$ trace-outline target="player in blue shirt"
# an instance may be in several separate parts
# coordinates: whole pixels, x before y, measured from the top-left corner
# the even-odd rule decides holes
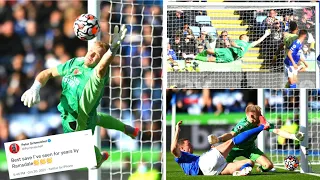
[[[248,159],[235,162],[231,163],[226,163],[226,158],[233,147],[246,141],[252,136],[258,134],[265,129],[269,128],[269,124],[268,124],[263,116],[259,115],[260,116],[255,116],[261,124],[257,128],[251,129],[239,134],[233,138],[227,141],[220,145],[211,148],[211,150],[199,156],[193,154],[193,147],[188,139],[179,139],[180,126],[183,121],[179,121],[176,126],[176,131],[173,140],[171,144],[171,152],[174,156],[176,161],[180,166],[186,175],[196,176],[199,175],[228,175],[232,174],[235,176],[243,176],[247,175],[251,172],[254,162]]]
[[[301,66],[301,61],[305,66],[307,69],[308,65],[307,63],[306,63],[304,58],[301,54],[304,40],[307,38],[307,31],[305,30],[300,30],[299,33],[298,39],[293,42],[288,48],[289,50],[287,54],[287,56],[284,61],[285,67],[285,73],[288,78],[288,82],[290,86],[290,88],[296,88],[297,79],[297,75],[299,70],[304,70],[302,64]]]

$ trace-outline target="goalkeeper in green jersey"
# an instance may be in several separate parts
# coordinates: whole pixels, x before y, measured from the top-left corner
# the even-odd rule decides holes
[[[241,59],[244,55],[249,49],[250,48],[254,47],[263,41],[266,37],[270,35],[271,31],[270,30],[266,30],[264,35],[256,41],[249,43],[249,38],[247,35],[243,34],[239,36],[239,40],[234,41],[236,45],[235,47],[227,48],[218,48],[212,49],[210,48],[201,52],[197,54],[194,58],[196,60],[207,62],[225,63],[232,62],[236,60]],[[212,56],[207,56],[209,55],[214,55]]]
[[[274,125],[267,122],[261,113],[261,108],[256,105],[248,105],[245,110],[246,114],[246,117],[240,120],[240,122],[233,128],[231,132],[222,135],[218,137],[214,135],[209,135],[208,140],[210,144],[214,144],[220,142],[225,142],[231,139],[240,133],[257,127],[262,123],[268,124],[269,126],[267,130],[287,139],[297,140],[298,141],[302,141],[304,137],[303,133],[299,132],[296,134],[291,134],[285,131],[278,129],[274,128]],[[255,142],[257,135],[251,137],[248,141],[240,145],[234,146],[226,158],[227,162],[233,162],[235,158],[243,156],[251,160],[260,164],[257,170],[265,172],[270,170],[273,168],[273,164],[267,156],[256,146]]]
[[[106,114],[98,112],[96,110],[102,97],[105,85],[109,80],[109,67],[113,59],[120,47],[120,45],[124,38],[127,30],[123,24],[121,30],[117,25],[114,29],[114,35],[110,46],[102,42],[96,42],[88,52],[85,57],[77,57],[70,60],[65,63],[53,68],[47,69],[41,72],[37,75],[34,83],[31,88],[22,95],[21,100],[24,104],[26,106],[30,107],[40,102],[40,96],[39,94],[40,88],[44,86],[50,78],[57,77],[62,77],[62,92],[60,102],[58,106],[62,119],[62,125],[64,133],[72,132],[91,129],[93,133],[97,125],[105,128],[118,130],[123,132],[134,139],[139,134],[139,129],[123,124],[122,122]],[[95,146],[97,165],[95,168],[99,168],[101,165],[109,156],[107,152],[102,152]]]

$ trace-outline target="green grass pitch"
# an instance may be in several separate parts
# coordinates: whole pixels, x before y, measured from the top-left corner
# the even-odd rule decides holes
[[[185,175],[179,165],[174,161],[173,156],[170,152],[167,152],[166,163],[166,179],[169,180],[181,180],[188,179],[205,180],[214,179],[225,180],[229,179],[250,180],[269,180],[267,179],[274,180],[309,180],[320,179],[320,177],[311,175],[303,174],[302,174],[298,172],[293,172],[282,169],[276,167],[276,172],[274,172],[260,173],[255,170],[256,166],[254,168],[252,172],[249,176],[235,177],[231,175],[217,176],[189,176]],[[195,154],[201,154],[200,152],[196,152]],[[320,164],[319,166],[316,168],[320,168]]]

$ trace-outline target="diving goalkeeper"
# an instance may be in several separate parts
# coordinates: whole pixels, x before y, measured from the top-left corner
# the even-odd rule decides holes
[[[243,34],[239,36],[239,40],[234,41],[236,45],[235,47],[227,48],[220,48],[210,49],[210,48],[201,52],[197,54],[194,58],[196,60],[207,62],[225,63],[232,62],[236,60],[241,59],[244,55],[249,49],[250,48],[254,47],[260,43],[267,37],[271,34],[271,30],[266,30],[264,35],[256,41],[249,43],[249,38],[247,35]],[[212,56],[207,56],[209,55],[214,55]]]
[[[273,164],[265,154],[256,146],[255,141],[258,135],[254,135],[244,143],[243,143],[232,148],[226,159],[227,162],[233,162],[235,158],[243,156],[251,160],[260,164],[257,170],[261,172],[265,172],[270,170],[273,168]],[[233,128],[231,132],[221,135],[223,136],[217,137],[214,135],[209,135],[208,140],[210,144],[214,144],[220,142],[225,142],[231,139],[241,133],[257,127],[258,127],[260,122],[259,118],[265,118],[261,114],[261,108],[256,105],[248,105],[245,110],[246,114],[246,117],[240,120],[240,122]],[[290,139],[300,141],[304,140],[304,134],[300,132],[296,134],[291,134],[287,132],[280,129],[276,129],[272,123],[267,130],[287,139]]]
[[[76,57],[56,67],[44,70],[37,75],[34,83],[31,88],[22,95],[21,100],[24,104],[26,106],[30,107],[40,102],[40,88],[44,86],[50,78],[57,77],[62,77],[62,92],[60,102],[57,108],[61,113],[63,132],[68,133],[78,131],[91,129],[93,134],[97,125],[105,128],[118,130],[133,138],[137,136],[140,130],[124,124],[120,121],[106,114],[97,112],[96,108],[97,108],[102,97],[105,85],[109,80],[109,67],[113,59],[120,47],[120,45],[124,38],[127,30],[124,25],[122,25],[120,31],[118,25],[114,29],[114,35],[110,46],[102,42],[96,42],[84,57]],[[101,152],[96,146],[95,151],[97,163],[95,168],[99,168],[104,161],[107,160],[109,156],[107,152]]]

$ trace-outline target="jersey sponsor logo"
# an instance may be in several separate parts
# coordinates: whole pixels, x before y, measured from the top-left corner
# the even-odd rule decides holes
[[[73,88],[74,87],[79,85],[80,84],[80,80],[75,77],[76,76],[68,75],[70,76],[65,76],[62,81],[65,83],[66,83],[71,87]]]
[[[239,125],[237,128],[237,130],[240,130],[244,127],[240,125]]]

